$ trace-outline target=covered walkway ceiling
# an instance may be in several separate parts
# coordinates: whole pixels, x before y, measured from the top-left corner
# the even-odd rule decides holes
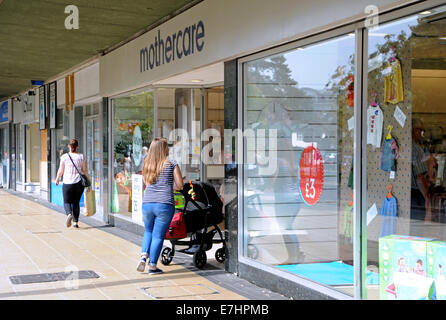
[[[0,0],[0,98],[11,96],[31,87],[31,80],[46,80],[87,60],[111,48],[128,39],[141,31],[166,20],[200,1],[198,0],[23,0]],[[65,21],[70,14],[64,12],[67,5],[75,5],[79,10],[79,29],[66,30]]]

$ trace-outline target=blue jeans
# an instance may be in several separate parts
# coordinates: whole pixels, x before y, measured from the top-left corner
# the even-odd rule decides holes
[[[142,254],[147,254],[149,258],[149,265],[156,266],[163,244],[165,236],[175,211],[174,205],[162,203],[143,203],[142,207],[142,211],[145,230],[142,242]]]

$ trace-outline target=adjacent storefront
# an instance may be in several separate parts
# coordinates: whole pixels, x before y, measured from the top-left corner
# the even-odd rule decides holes
[[[9,189],[10,160],[10,150],[9,136],[11,116],[11,104],[10,99],[0,102],[0,169],[0,185],[4,188]]]
[[[15,185],[13,187],[14,190],[30,193],[34,193],[40,197],[40,145],[39,122],[39,117],[37,105],[38,97],[33,89],[20,95],[12,100],[13,116],[13,124],[12,129],[15,133],[10,137],[13,139],[12,144],[15,144],[15,152],[12,156],[11,160],[15,162],[10,174],[14,174]]]
[[[107,165],[107,153],[103,151],[103,138],[108,136],[107,121],[103,122],[103,101],[99,94],[99,64],[94,61],[74,72],[54,82],[56,95],[53,116],[48,118],[51,137],[50,183],[51,197],[51,202],[63,207],[62,183],[56,186],[55,181],[60,164],[60,158],[63,154],[68,152],[68,146],[70,139],[74,138],[79,141],[79,152],[84,154],[92,184],[91,189],[95,191],[96,211],[95,218],[107,222],[107,204],[104,195],[106,189],[103,171],[103,167]],[[84,197],[81,197],[81,207],[84,207]]]

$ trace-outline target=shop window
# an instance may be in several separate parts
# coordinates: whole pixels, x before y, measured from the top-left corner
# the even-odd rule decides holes
[[[58,107],[57,112],[58,120],[60,124],[58,128],[53,130],[54,134],[52,152],[52,159],[56,159],[51,164],[51,181],[54,182],[57,176],[57,172],[59,168],[60,164],[60,159],[63,154],[68,152],[68,146],[70,139],[68,132],[69,132],[69,117],[67,113],[62,109]],[[63,176],[60,180],[63,181]]]
[[[224,90],[223,85],[219,87],[216,87],[205,89],[204,102],[204,130],[215,130],[216,138],[220,139],[220,150],[214,150],[213,148],[209,150],[209,159],[213,160],[205,164],[205,179],[213,183],[218,190],[223,183],[224,173],[224,162],[223,157],[224,139]],[[214,136],[211,135],[209,140],[214,139]],[[208,143],[209,141],[204,142]]]
[[[152,91],[118,98],[112,100],[113,108],[113,131],[112,135],[113,147],[113,171],[114,183],[112,187],[112,191],[111,212],[120,214],[130,217],[138,223],[142,223],[141,200],[142,202],[143,187],[141,178],[142,166],[146,149],[154,137],[154,95]],[[137,189],[137,193],[133,191]]]
[[[2,167],[1,173],[1,177],[2,177],[1,181],[0,181],[4,189],[9,187],[9,133],[8,128],[1,128],[0,131],[0,153],[1,169]]]
[[[157,113],[158,135],[167,138],[172,146],[170,149],[170,157],[174,159],[178,162],[182,174],[186,177],[186,181],[193,180],[200,180],[201,176],[200,166],[201,148],[201,115],[200,111],[201,107],[201,96],[200,89],[174,88],[161,88],[157,90]]]
[[[15,125],[16,133],[16,138],[17,162],[16,164],[17,168],[16,172],[17,174],[16,178],[17,184],[21,185],[24,181],[24,167],[25,161],[24,156],[24,150],[23,145],[24,147],[23,136],[23,128],[21,124],[17,124]]]
[[[379,280],[372,285],[369,281],[362,285],[367,286],[367,298],[372,299],[446,299],[443,269],[446,264],[446,186],[445,177],[446,141],[446,109],[445,105],[446,71],[446,7],[432,9],[394,22],[388,23],[369,31],[368,37],[369,59],[368,65],[367,142],[367,213],[367,266],[363,267],[380,273]]]
[[[25,144],[26,150],[25,154],[26,158],[26,183],[36,184],[40,182],[40,131],[38,122],[33,124],[25,125]]]
[[[348,124],[353,116],[353,86],[355,38],[346,35],[316,44],[244,63],[244,144],[243,189],[243,256],[310,280],[339,288],[353,294],[353,219],[351,198],[352,188],[350,184],[353,149],[353,131]]]

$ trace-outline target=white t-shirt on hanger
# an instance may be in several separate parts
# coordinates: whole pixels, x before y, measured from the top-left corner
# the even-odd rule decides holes
[[[371,144],[374,148],[380,148],[382,135],[383,125],[383,113],[379,106],[369,106],[367,110],[367,144]]]

